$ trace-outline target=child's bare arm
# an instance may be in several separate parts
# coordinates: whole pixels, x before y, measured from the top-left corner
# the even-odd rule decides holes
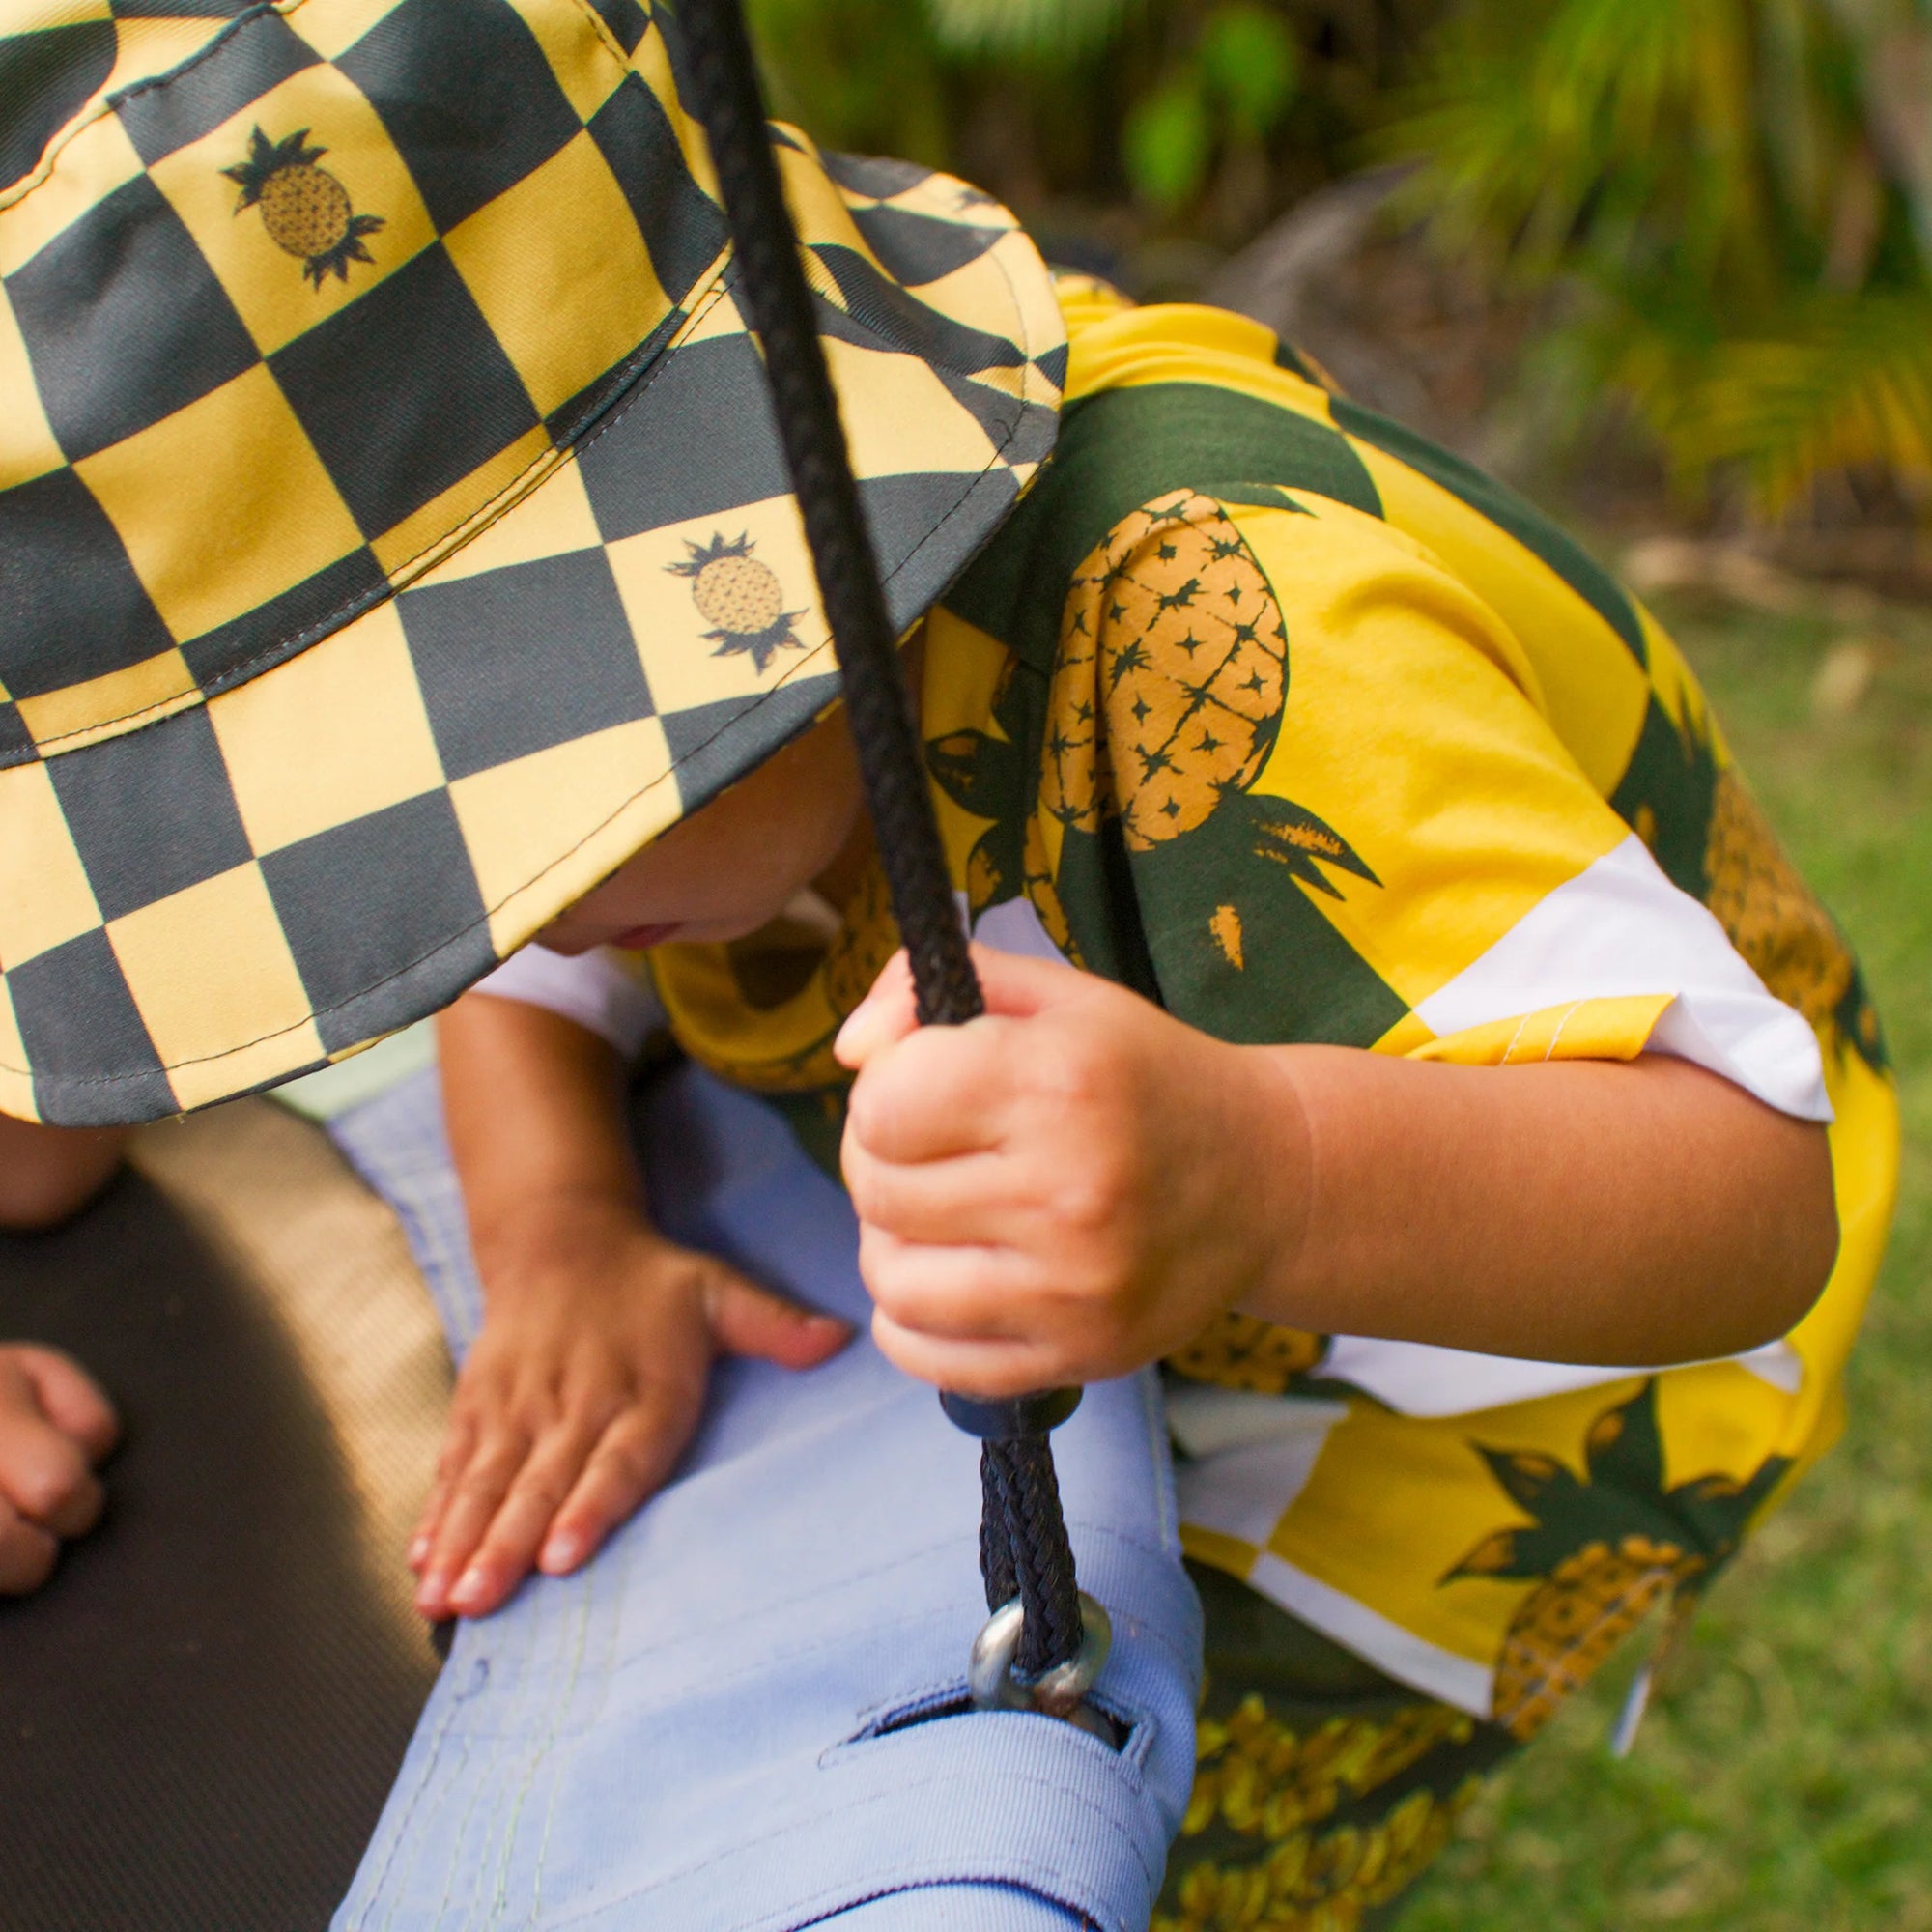
[[[1229,1307],[1308,1330],[1379,1336],[1548,1360],[1650,1365],[1730,1354],[1787,1331],[1821,1291],[1835,1252],[1836,1226],[1824,1128],[1779,1115],[1716,1075],[1662,1056],[1494,1069],[1411,1063],[1341,1048],[1228,1046],[1182,1024],[1130,992],[1060,967],[979,952],[992,1018],[916,1035],[902,965],[848,1024],[840,1056],[860,1068],[844,1149],[880,1346],[904,1368],[932,1381],[992,1394],[1119,1374],[1172,1351]]]
[[[552,1574],[572,1571],[666,1479],[696,1425],[710,1365],[718,1351],[752,1353],[798,1368],[822,1360],[844,1343],[844,1324],[808,1314],[761,1290],[717,1261],[668,1243],[652,1229],[623,1124],[624,1067],[606,1041],[561,1015],[513,1000],[471,993],[439,1021],[445,1114],[485,1297],[485,1322],[460,1375],[439,1474],[410,1552],[424,1614],[487,1614],[508,1596],[534,1563]]]

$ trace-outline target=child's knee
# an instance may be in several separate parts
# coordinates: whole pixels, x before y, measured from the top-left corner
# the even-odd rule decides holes
[[[49,1127],[0,1116],[0,1231],[18,1233],[42,1232],[56,1227],[85,1207],[110,1180],[120,1165],[127,1139],[126,1130]]]

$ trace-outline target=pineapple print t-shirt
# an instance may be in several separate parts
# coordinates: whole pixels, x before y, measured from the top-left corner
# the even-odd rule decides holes
[[[1714,1069],[1787,1114],[1831,1122],[1843,1245],[1826,1296],[1791,1336],[1741,1358],[1647,1374],[1508,1359],[1223,1318],[1165,1366],[1186,1546],[1404,1682],[1527,1736],[1652,1603],[1707,1581],[1776,1490],[1827,1444],[1837,1423],[1841,1368],[1877,1262],[1895,1169],[1896,1116],[1875,1019],[1845,943],[1776,848],[1683,660],[1650,616],[1550,524],[1473,469],[1342,397],[1261,326],[1203,307],[1134,307],[1098,284],[1067,278],[1068,396],[1057,457],[992,544],[924,622],[923,726],[931,781],[961,908],[979,940],[1107,975],[1223,1040],[1324,1043],[1478,1065],[1668,1051]],[[839,917],[813,906],[750,943],[657,948],[648,968],[678,1043],[717,1073],[778,1098],[809,1147],[834,1164],[845,1089],[830,1042],[897,943],[881,881],[869,877]],[[624,977],[611,962],[577,969],[571,993],[522,955],[493,988],[597,1017]]]

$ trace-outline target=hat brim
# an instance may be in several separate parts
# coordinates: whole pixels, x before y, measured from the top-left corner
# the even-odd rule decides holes
[[[71,1125],[132,1122],[210,1104],[313,1070],[444,1006],[632,854],[769,757],[838,696],[836,667],[759,361],[726,269],[689,307],[675,337],[555,466],[408,588],[255,679],[130,733],[0,772],[0,1112]],[[824,341],[895,624],[909,629],[997,527],[1050,449],[1065,367],[1065,334],[1044,265],[1004,211],[952,179],[895,163],[851,162],[781,136],[779,146],[815,282]]]

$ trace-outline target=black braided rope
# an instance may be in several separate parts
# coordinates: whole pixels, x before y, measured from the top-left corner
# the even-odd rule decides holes
[[[735,242],[744,303],[764,351],[775,412],[841,671],[847,713],[895,911],[911,963],[921,1023],[960,1024],[983,1010],[927,789],[918,733],[815,322],[811,298],[770,140],[753,56],[737,0],[681,0],[677,13],[689,53],[691,80]],[[1029,1677],[1073,1658],[1083,1637],[1076,1583],[1048,1437],[1043,1434],[983,1445],[981,1559],[990,1608],[1020,1596],[1025,1618],[1015,1667]]]

